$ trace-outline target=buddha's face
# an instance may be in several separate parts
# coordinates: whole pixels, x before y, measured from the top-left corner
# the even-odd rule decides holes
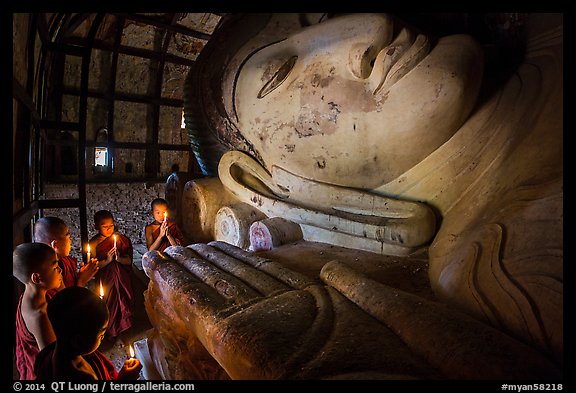
[[[237,127],[258,153],[269,170],[275,165],[298,175],[324,182],[359,188],[375,188],[396,178],[422,160],[450,138],[469,115],[478,95],[483,67],[482,50],[470,36],[456,35],[441,38],[436,42],[407,28],[395,26],[392,17],[379,14],[353,14],[335,18],[297,31],[286,39],[263,47],[252,53],[238,69],[229,75],[236,82],[225,82],[234,86],[232,108],[228,108],[229,116],[237,119]]]

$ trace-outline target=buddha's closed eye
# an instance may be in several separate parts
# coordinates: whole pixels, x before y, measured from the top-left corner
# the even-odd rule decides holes
[[[278,87],[286,78],[294,66],[298,57],[296,56],[292,56],[276,71],[272,77],[262,88],[259,92],[257,96],[259,99],[264,97]]]

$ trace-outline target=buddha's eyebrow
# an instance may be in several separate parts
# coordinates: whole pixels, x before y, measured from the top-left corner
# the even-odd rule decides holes
[[[236,91],[237,81],[242,70],[247,61],[253,56],[257,53],[266,48],[286,40],[284,37],[283,39],[269,43],[254,50],[249,54],[246,57],[241,63],[238,68],[234,77],[234,80],[232,88],[232,108],[234,116],[237,123],[239,120],[236,108]]]

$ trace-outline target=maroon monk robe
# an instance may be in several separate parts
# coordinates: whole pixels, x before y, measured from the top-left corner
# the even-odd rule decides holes
[[[39,351],[37,342],[33,334],[26,327],[21,311],[22,294],[18,304],[16,315],[16,339],[15,348],[16,364],[21,380],[34,380],[35,377],[33,369],[34,365],[34,360]],[[76,285],[77,277],[77,260],[69,256],[59,258],[58,263],[62,271],[63,284],[67,287]],[[51,289],[46,292],[46,300],[49,301],[58,291],[58,289]]]
[[[34,380],[36,376],[34,372],[34,362],[40,349],[34,336],[27,328],[21,312],[21,308],[23,293],[20,297],[17,308],[16,317],[16,335],[15,348],[16,366],[21,380]]]
[[[132,284],[132,266],[122,264],[115,260],[103,268],[98,270],[95,276],[96,283],[98,288],[101,279],[105,293],[104,299],[107,305],[110,315],[109,325],[107,332],[110,336],[115,337],[133,325],[134,299]],[[133,255],[133,249],[132,244],[129,238],[121,234],[115,233],[117,238],[117,248],[120,256]],[[114,247],[114,243],[113,236],[110,236],[96,246],[96,258],[101,261],[106,259],[108,251]],[[89,242],[93,243],[102,235],[96,235]]]
[[[184,238],[177,224],[171,221],[167,221],[168,223],[168,232],[176,241],[178,245],[183,245],[184,241]],[[163,251],[171,245],[167,237],[164,237],[157,249],[159,251]],[[160,225],[152,234],[152,239],[154,242],[160,234]]]
[[[37,376],[37,380],[73,380],[68,376],[54,375],[53,364],[53,358],[56,342],[52,342],[37,354],[34,370]],[[89,363],[99,380],[117,380],[118,374],[113,363],[101,352],[97,348],[97,350],[87,355],[83,355],[84,360]]]

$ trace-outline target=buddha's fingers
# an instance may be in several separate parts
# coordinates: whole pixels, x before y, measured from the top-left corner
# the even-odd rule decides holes
[[[187,312],[191,315],[205,317],[209,317],[217,314],[221,309],[226,308],[228,304],[224,298],[212,287],[199,280],[193,275],[183,266],[164,253],[153,250],[144,254],[142,262],[145,273],[157,287],[160,294],[171,302],[181,304],[181,307],[188,308]]]
[[[293,289],[293,288],[264,272],[248,264],[241,260],[227,254],[219,249],[203,243],[198,243],[187,246],[204,259],[210,262],[219,268],[233,275],[244,282],[247,285],[255,289],[264,296],[269,296],[276,293]]]
[[[198,280],[213,288],[218,294],[232,304],[243,304],[261,296],[261,294],[245,283],[233,275],[221,269],[209,261],[205,260],[191,248],[179,246],[171,246],[166,249],[165,253],[181,265]]]
[[[440,303],[433,302],[375,281],[341,262],[331,261],[322,268],[320,276],[323,281],[337,290],[371,315],[385,324],[393,331],[416,353],[423,355],[430,364],[443,372],[449,378],[511,379],[556,378],[561,374],[557,366],[535,350],[496,329]]]
[[[213,247],[236,259],[241,261],[268,275],[273,277],[283,283],[294,289],[303,289],[310,285],[318,284],[319,282],[302,274],[289,269],[278,262],[265,258],[257,256],[227,243],[219,241],[213,241],[208,243],[208,245]]]

